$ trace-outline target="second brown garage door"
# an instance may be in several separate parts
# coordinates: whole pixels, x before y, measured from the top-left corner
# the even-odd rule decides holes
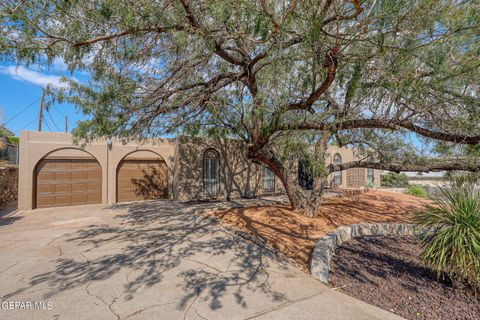
[[[96,160],[88,159],[42,159],[36,167],[35,177],[36,181],[35,200],[35,204],[36,208],[64,206],[101,203],[101,169],[99,164]]]
[[[168,198],[168,174],[165,162],[158,160],[123,160],[119,165],[117,173],[117,201],[120,202],[140,200],[163,199]]]

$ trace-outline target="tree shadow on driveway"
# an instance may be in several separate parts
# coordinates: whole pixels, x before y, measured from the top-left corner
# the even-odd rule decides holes
[[[18,290],[3,297],[8,298],[37,286],[47,287],[43,298],[48,299],[64,291],[92,284],[113,281],[112,277],[121,271],[128,272],[127,280],[123,285],[123,291],[115,300],[121,297],[126,301],[134,299],[137,294],[150,287],[161,285],[166,280],[170,281],[174,278],[181,293],[177,308],[183,310],[201,295],[213,311],[222,307],[222,299],[229,294],[241,307],[247,307],[246,295],[250,292],[260,293],[272,301],[282,301],[286,299],[284,295],[271,287],[268,264],[275,263],[282,269],[287,267],[287,262],[276,256],[268,250],[225,231],[199,212],[213,207],[217,208],[223,204],[207,204],[188,206],[167,201],[151,201],[115,205],[105,210],[114,210],[120,213],[114,217],[113,223],[106,225],[92,225],[55,240],[57,246],[64,244],[69,247],[80,248],[81,259],[69,255],[68,251],[63,250],[65,254],[56,258],[54,269],[41,273],[31,278],[29,286]]]

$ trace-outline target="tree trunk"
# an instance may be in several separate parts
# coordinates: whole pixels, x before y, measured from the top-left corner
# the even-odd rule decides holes
[[[305,190],[298,184],[297,177],[297,173],[292,172],[291,168],[287,168],[275,155],[272,150],[264,150],[252,152],[249,146],[248,158],[256,160],[266,165],[279,178],[283,185],[290,203],[292,209],[301,214],[312,218],[318,216],[323,197],[323,191],[326,181],[325,177],[318,177],[314,179],[313,187],[312,190]]]

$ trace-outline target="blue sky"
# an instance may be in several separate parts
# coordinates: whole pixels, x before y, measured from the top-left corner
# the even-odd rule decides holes
[[[60,77],[63,76],[72,77],[65,65],[61,60],[56,60],[49,69],[41,68],[37,65],[32,65],[27,68],[23,66],[17,66],[10,64],[0,64],[0,100],[1,122],[9,129],[18,136],[20,130],[37,130],[40,99],[42,92],[42,88],[49,84],[61,86]],[[68,131],[74,128],[79,120],[84,119],[83,114],[76,110],[74,106],[67,104],[56,104],[50,108],[48,112],[44,109],[42,131],[58,131],[63,132],[65,128],[65,116],[68,116]],[[81,81],[87,78],[85,75],[74,74],[73,76]]]

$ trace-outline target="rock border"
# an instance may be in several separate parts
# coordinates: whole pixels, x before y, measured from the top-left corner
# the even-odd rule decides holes
[[[422,232],[415,224],[389,223],[375,223],[373,224],[356,224],[339,227],[318,240],[312,253],[310,260],[310,272],[313,277],[319,280],[323,283],[328,284],[328,280],[331,260],[335,252],[335,249],[344,242],[355,238],[367,236],[415,236],[421,234]]]

